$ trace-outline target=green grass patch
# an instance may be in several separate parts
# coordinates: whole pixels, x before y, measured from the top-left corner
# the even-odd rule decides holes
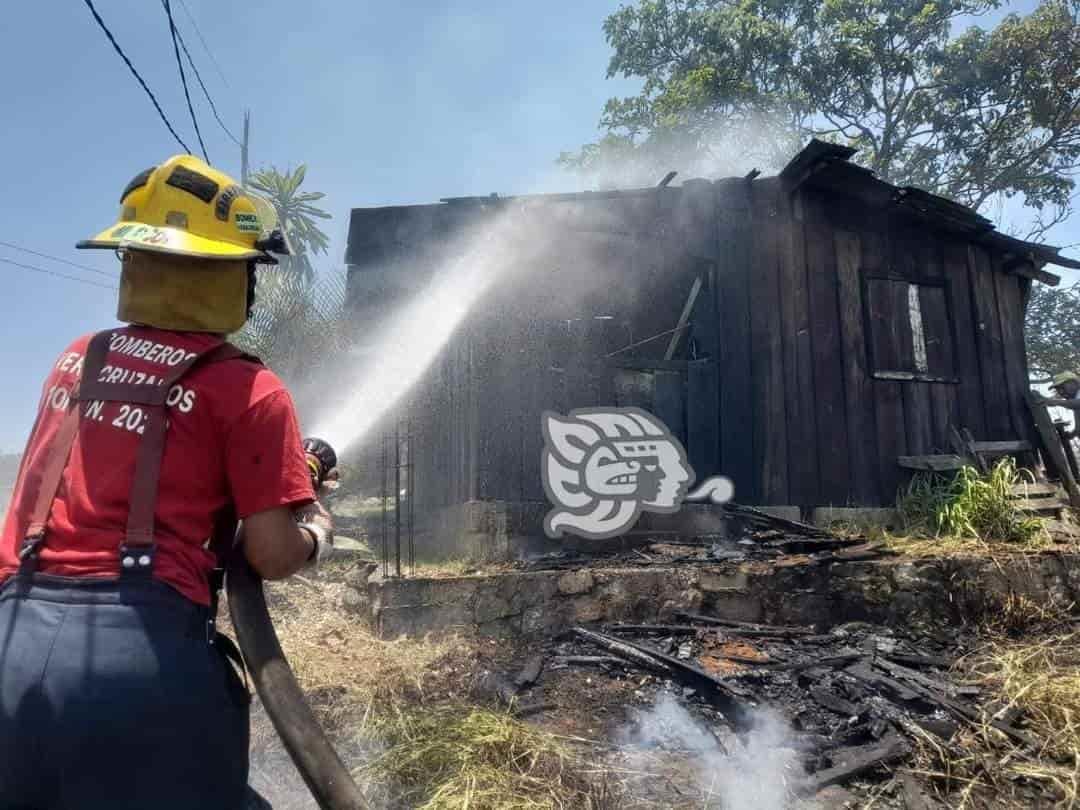
[[[954,539],[962,541],[1002,542],[1028,546],[1043,541],[1045,537],[1042,521],[1015,509],[1011,495],[1013,486],[1034,479],[1029,472],[1018,470],[1012,457],[1005,457],[998,461],[986,475],[967,465],[952,475],[937,473],[917,473],[898,500],[897,507],[908,534]]]

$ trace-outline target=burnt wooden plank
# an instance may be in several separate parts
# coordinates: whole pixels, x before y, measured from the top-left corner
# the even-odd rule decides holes
[[[441,439],[446,453],[445,465],[447,472],[447,490],[446,497],[448,503],[461,503],[468,499],[466,480],[466,451],[467,429],[462,391],[467,383],[466,379],[467,369],[463,360],[466,337],[460,334],[453,337],[444,358],[444,386],[445,436]],[[432,451],[425,446],[418,448],[420,453],[426,454]]]
[[[811,796],[829,786],[846,782],[874,769],[897,762],[908,755],[909,748],[902,738],[893,731],[878,741],[864,746],[836,749],[828,754],[834,765],[806,777],[796,788],[796,794],[804,796]]]
[[[750,254],[749,204],[746,185],[741,180],[716,184],[718,241],[720,245],[716,289],[720,339],[718,372],[719,386],[720,470],[732,480],[741,500],[752,503],[758,500],[760,491],[754,471],[753,424],[757,416],[753,410],[750,396],[751,364],[751,341],[749,288]]]
[[[696,354],[688,358],[685,394],[686,446],[689,460],[700,481],[719,472],[720,405],[719,396],[719,353],[720,328],[716,288],[717,280],[715,254],[713,260],[704,265],[701,274],[704,281],[704,287],[696,302],[692,315],[691,337],[696,347]],[[710,216],[708,223],[715,239],[715,194],[710,194],[708,205]]]
[[[1026,399],[1046,458],[1050,459],[1047,466],[1053,466],[1057,470],[1073,508],[1080,509],[1080,486],[1074,478],[1059,434],[1052,424],[1045,401],[1036,391],[1030,391]]]
[[[464,411],[461,407],[459,390],[463,384],[461,377],[463,373],[460,360],[462,340],[456,335],[451,341],[444,358],[444,389],[443,393],[444,425],[441,429],[444,433],[441,440],[446,456],[444,464],[447,471],[446,496],[449,503],[459,503],[465,501],[464,484],[464,458],[465,426],[463,422]],[[420,453],[439,452],[430,450],[426,445],[418,448]],[[418,494],[422,497],[427,497],[422,491]]]
[[[543,442],[541,416],[545,399],[544,382],[545,370],[534,357],[522,370],[523,409],[521,416],[521,476],[522,500],[532,501],[545,499],[541,475],[541,459]]]
[[[860,282],[861,248],[859,235],[846,230],[837,230],[835,240],[844,377],[852,499],[855,504],[866,505],[877,503],[881,492],[878,460],[875,451],[875,414],[874,390],[877,385],[894,385],[872,381],[869,375]]]
[[[912,456],[902,455],[897,458],[898,465],[906,469],[925,471],[947,471],[960,469],[968,463],[965,459],[958,455],[951,454]]]
[[[1001,272],[1002,259],[999,255],[994,260],[994,276],[1003,347],[1005,369],[1008,388],[1007,395],[1011,423],[1016,436],[1023,440],[1030,441],[1034,439],[1034,429],[1027,410],[1026,397],[1030,384],[1024,335],[1024,311],[1019,277]]]
[[[969,252],[966,244],[949,240],[943,244],[943,270],[949,294],[949,301],[953,323],[955,369],[959,383],[956,390],[955,416],[959,427],[966,427],[977,437],[986,438],[986,425],[984,401],[982,394],[982,375],[976,340],[975,316],[973,312],[969,268]]]
[[[475,500],[479,497],[480,487],[480,408],[481,374],[478,361],[477,340],[475,331],[471,329],[463,346],[463,358],[464,372],[462,378],[464,382],[461,393],[464,416],[465,433],[464,476],[466,500]]]
[[[512,408],[515,403],[507,381],[509,370],[506,366],[501,337],[500,323],[489,320],[482,327],[485,333],[478,343],[477,371],[479,423],[482,429],[478,438],[479,450],[479,485],[478,494],[481,499],[512,500],[515,496],[515,491],[519,491],[520,469],[512,462],[508,449],[519,440],[519,434],[513,425],[517,418]]]
[[[1011,501],[1011,506],[1015,509],[1023,511],[1040,512],[1056,512],[1069,505],[1068,503],[1057,498],[1035,498],[1033,499],[1015,499]]]
[[[891,503],[903,476],[902,471],[897,463],[898,456],[907,455],[906,432],[902,387],[905,383],[875,379],[870,388],[870,395],[867,400],[871,407],[869,436],[876,436],[876,442],[868,441],[877,453],[872,460],[876,470],[876,503]],[[860,255],[864,273],[884,274],[891,269],[886,233],[872,225],[862,232]]]
[[[762,503],[788,504],[786,388],[783,361],[779,261],[776,234],[780,220],[780,183],[774,179],[753,183],[751,214],[753,239],[749,289],[751,316],[751,397],[753,408],[758,415],[753,424],[754,458]]]
[[[782,215],[778,224],[784,230],[780,238],[779,270],[782,325],[782,348],[785,385],[789,503],[802,506],[813,506],[819,503],[817,480],[818,457],[812,345],[804,231],[800,198],[785,197],[782,201]]]
[[[906,372],[909,367],[904,358],[904,352],[896,321],[898,314],[897,310],[904,302],[898,299],[897,292],[903,292],[905,286],[898,281],[873,278],[866,281],[864,303],[868,328],[867,338],[871,370],[876,374],[887,373]]]
[[[414,403],[412,408],[413,424],[412,446],[408,449],[412,454],[415,495],[418,501],[423,500],[435,506],[447,506],[454,493],[455,458],[452,453],[453,435],[456,432],[451,409],[453,377],[453,361],[454,349],[451,344],[435,365],[436,373],[429,379],[428,396]]]
[[[957,377],[954,320],[949,303],[948,286],[938,287],[924,287],[921,292],[921,302],[927,351],[929,373],[952,378]],[[949,427],[958,423],[958,385],[951,383],[930,384],[932,416],[932,446],[936,449],[948,448]],[[926,242],[926,272],[929,277],[946,282],[944,265],[943,244],[935,233]]]
[[[595,366],[589,382],[593,392],[592,396],[597,407],[614,407],[616,402],[615,383],[615,370],[606,366]]]
[[[719,384],[718,365],[714,358],[689,361],[687,369],[686,403],[687,441],[686,447],[690,463],[695,471],[698,481],[719,473],[719,443],[720,421],[718,417]]]
[[[1031,441],[1025,440],[1006,440],[1004,441],[994,441],[974,442],[973,446],[976,451],[983,455],[1001,455],[1033,451],[1033,445]]]
[[[989,254],[982,246],[972,245],[968,249],[971,257],[969,268],[971,281],[976,340],[982,372],[982,394],[984,399],[987,424],[986,435],[975,438],[994,440],[1020,438],[1014,431],[1010,410],[1000,318],[998,311],[993,271]]]
[[[653,376],[654,383],[653,392],[653,412],[685,446],[687,439],[685,412],[686,387],[684,375],[680,372],[657,370]]]
[[[818,499],[823,504],[847,504],[852,484],[850,470],[844,378],[845,366],[842,362],[842,347],[835,247],[831,229],[824,212],[824,202],[820,195],[803,191],[801,195],[803,203],[808,300],[811,329],[811,360],[816,413],[816,430],[818,461]]]
[[[929,383],[912,381],[903,385],[902,390],[905,417],[907,448],[908,452],[915,455],[927,453],[934,449],[932,403]],[[890,243],[892,267],[912,280],[928,276],[927,258],[925,246],[931,235],[910,226],[894,226]],[[908,316],[897,318],[903,327],[905,357],[911,363],[910,367],[918,368],[919,361],[915,349],[917,342],[921,344],[925,355],[924,359],[929,361],[929,351],[925,341],[926,333],[920,305],[920,317],[917,322],[912,312],[911,287],[907,285],[897,285],[903,287],[898,292],[899,313]],[[920,330],[921,335],[915,336],[916,328]]]
[[[1060,490],[1058,486],[1054,484],[1022,483],[1011,486],[1010,490],[1010,496],[1021,498],[1028,497],[1053,496],[1060,494]]]

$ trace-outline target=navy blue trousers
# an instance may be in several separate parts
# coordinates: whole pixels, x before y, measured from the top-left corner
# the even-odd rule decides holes
[[[31,580],[15,577],[0,590],[0,810],[236,810],[243,805],[248,771],[249,701],[246,687],[216,646],[206,643],[206,611],[158,581],[121,586],[112,582],[35,575]]]

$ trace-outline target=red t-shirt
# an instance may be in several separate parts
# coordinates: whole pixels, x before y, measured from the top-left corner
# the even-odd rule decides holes
[[[208,574],[215,560],[206,546],[216,513],[232,500],[241,518],[275,507],[301,505],[315,500],[293,403],[280,378],[264,367],[241,358],[198,366],[173,387],[168,399],[168,426],[155,515],[156,556],[153,575],[197,603],[209,604]],[[136,451],[145,414],[138,406],[115,402],[83,402],[80,427],[52,509],[38,566],[40,572],[66,576],[116,576],[119,572],[119,548],[124,539]],[[26,448],[0,541],[0,581],[6,580],[17,568],[17,550],[27,529],[50,444],[65,415],[69,392],[79,378],[90,336],[83,336],[62,353],[46,381],[36,421]],[[101,380],[153,384],[186,358],[216,345],[221,339],[209,334],[172,332],[145,327],[115,329]]]

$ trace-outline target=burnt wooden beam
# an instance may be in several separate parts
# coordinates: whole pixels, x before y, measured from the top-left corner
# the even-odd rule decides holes
[[[1012,486],[1010,489],[1010,496],[1017,498],[1048,496],[1055,496],[1060,494],[1061,490],[1057,485],[1052,484],[1030,483],[1021,483]]]
[[[888,672],[899,680],[892,682],[897,684],[901,681],[923,701],[946,711],[955,717],[977,726],[984,722],[978,711],[947,696],[939,689],[933,687],[937,682],[919,673],[881,658],[876,658],[873,665]],[[1031,735],[999,719],[989,718],[985,722],[1017,744],[1034,748],[1039,744]],[[848,668],[849,674],[853,668]]]
[[[736,727],[746,727],[749,720],[749,706],[732,685],[712,676],[699,667],[662,652],[625,640],[621,640],[576,626],[573,631],[576,635],[608,650],[615,655],[640,662],[644,665],[655,670],[659,662],[662,668],[658,670],[683,683],[697,689],[704,689]]]
[[[846,162],[857,152],[854,148],[830,143],[813,138],[780,172],[780,178],[786,190],[794,191],[811,177],[835,161]]]
[[[834,533],[816,526],[775,516],[755,508],[730,501],[723,505],[723,510],[728,513],[748,518],[751,523],[765,524],[771,527],[812,538],[837,539]]]
[[[1080,487],[1074,478],[1059,435],[1052,425],[1046,405],[1054,400],[1045,400],[1037,392],[1029,391],[1027,401],[1038,434],[1044,449],[1057,469],[1069,497],[1071,505],[1075,508],[1080,508]]]
[[[809,636],[815,634],[814,628],[805,627],[762,625],[764,624],[743,622],[682,611],[677,611],[675,615],[689,620],[746,631],[767,632],[777,635],[802,636]]]
[[[1054,513],[1058,512],[1068,504],[1052,497],[1047,498],[1016,499],[1009,501],[1013,508],[1019,511]]]
[[[1007,273],[1039,281],[1050,286],[1057,286],[1060,282],[1060,277],[1042,269],[1042,262],[1037,263],[1030,256],[1006,256],[1002,269]]]
[[[890,733],[878,742],[869,745],[835,750],[828,755],[834,764],[809,776],[796,790],[799,795],[812,796],[826,787],[848,781],[880,766],[894,763],[905,757],[909,751],[907,744],[898,734]]]
[[[900,467],[913,470],[939,472],[959,470],[967,463],[961,456],[953,454],[946,455],[900,456],[896,460]]]
[[[694,280],[684,306],[665,352],[664,360],[669,363],[673,358],[681,338],[689,322],[693,309],[703,285],[702,275],[698,274]]]
[[[1030,452],[1033,448],[1030,442],[1022,440],[1004,441],[977,441],[972,443],[974,450],[980,454],[989,455],[1002,455],[1026,452]]]
[[[646,669],[670,675],[671,668],[652,653],[604,634],[594,632],[576,626],[572,631],[581,638],[595,645],[607,650],[615,656]]]

